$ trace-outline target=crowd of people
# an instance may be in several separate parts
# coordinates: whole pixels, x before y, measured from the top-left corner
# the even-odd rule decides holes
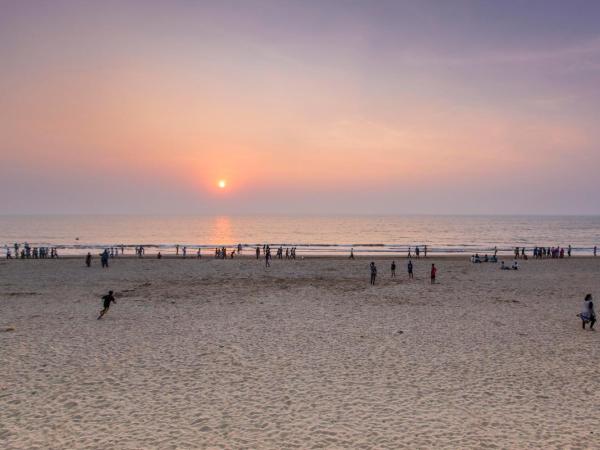
[[[50,247],[46,246],[34,247],[30,246],[26,241],[24,244],[15,243],[12,249],[7,244],[5,247],[5,251],[6,259],[46,259],[48,258],[53,259],[59,257],[58,252],[56,247]],[[13,254],[13,248],[14,250],[14,257]]]

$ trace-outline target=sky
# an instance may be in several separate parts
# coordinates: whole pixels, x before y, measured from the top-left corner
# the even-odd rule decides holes
[[[0,214],[62,213],[269,214],[600,214],[600,26],[600,2],[594,1],[440,1],[309,1],[42,1],[0,0]]]

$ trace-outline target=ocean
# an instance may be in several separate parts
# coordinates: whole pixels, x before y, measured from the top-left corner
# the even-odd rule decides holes
[[[16,243],[27,243],[31,246],[58,247],[60,255],[75,255],[119,245],[127,246],[126,254],[132,254],[134,246],[145,245],[147,254],[159,249],[164,254],[175,253],[175,245],[187,246],[189,251],[199,248],[207,249],[207,256],[217,246],[233,247],[240,243],[246,248],[267,243],[272,246],[297,247],[297,255],[330,255],[349,254],[351,247],[357,254],[406,254],[409,247],[428,245],[428,254],[483,254],[492,252],[494,247],[498,247],[499,253],[511,253],[515,246],[530,248],[534,246],[572,246],[575,255],[592,254],[593,246],[600,244],[600,216],[407,216],[209,216],[75,215],[0,215],[0,245],[12,247]]]

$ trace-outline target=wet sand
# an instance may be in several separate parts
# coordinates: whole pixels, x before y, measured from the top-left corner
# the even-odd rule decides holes
[[[369,259],[325,258],[273,261],[271,269],[253,259],[115,259],[108,270],[101,270],[99,258],[87,269],[82,259],[0,261],[0,446],[7,449],[280,448],[594,448],[600,430],[599,357],[600,332],[582,331],[576,315],[587,292],[600,299],[600,257],[521,262],[521,271],[501,271],[498,264],[472,264],[465,258],[415,259],[415,280],[407,280],[405,258],[397,258],[397,279],[389,278],[390,259],[374,258],[380,271],[376,287],[369,286]],[[117,300],[103,320],[96,320],[104,293],[115,289]],[[438,285],[429,284],[429,264],[438,265]]]

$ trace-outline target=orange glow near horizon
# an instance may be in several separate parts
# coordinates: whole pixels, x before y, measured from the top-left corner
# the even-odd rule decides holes
[[[219,180],[218,185],[218,186],[220,189],[224,189],[226,186],[227,185],[226,180],[223,179]]]

